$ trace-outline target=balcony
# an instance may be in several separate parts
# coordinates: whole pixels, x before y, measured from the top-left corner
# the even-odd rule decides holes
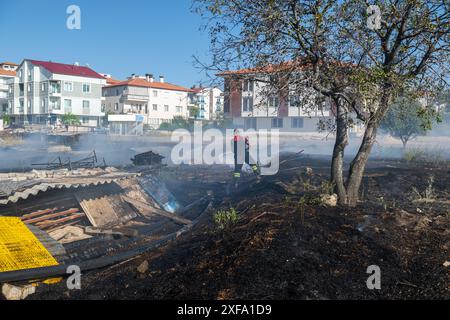
[[[60,97],[61,95],[61,85],[60,81],[49,81],[48,88],[48,90],[49,96],[54,97]]]
[[[61,100],[57,98],[50,98],[49,100],[49,104],[48,106],[49,112],[57,111],[61,111]]]
[[[129,91],[124,91],[122,95],[121,101],[127,101],[144,102],[148,102],[149,98],[147,95],[141,95],[129,93]]]

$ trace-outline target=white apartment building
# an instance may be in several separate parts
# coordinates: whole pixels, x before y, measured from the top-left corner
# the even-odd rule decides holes
[[[0,117],[6,114],[10,113],[8,106],[8,102],[9,84],[13,82],[16,75],[15,67],[16,65],[12,63],[0,63]]]
[[[200,120],[213,120],[217,118],[222,112],[223,114],[224,95],[223,91],[216,87],[208,88],[198,88],[194,86],[190,89],[193,91],[189,93],[189,109],[196,107],[200,110],[196,118]],[[189,117],[193,118],[192,113]]]
[[[172,121],[175,116],[188,117],[188,95],[192,90],[165,82],[164,77],[160,77],[159,81],[155,81],[152,75],[148,74],[144,77],[133,75],[125,81],[110,84],[103,88],[103,96],[105,97],[104,106],[108,113],[117,114],[136,114],[144,116],[144,123],[153,129],[158,129],[162,123]]]
[[[95,127],[100,125],[104,112],[102,108],[102,88],[106,83],[105,78],[90,68],[85,66],[48,62],[27,59],[20,64],[13,82],[9,85],[8,102],[8,108],[14,123],[21,124],[38,124],[55,123],[63,114],[71,113],[79,117],[83,126]]]
[[[224,113],[225,117],[232,118],[234,127],[249,129],[277,129],[281,132],[317,132],[319,121],[326,121],[333,120],[333,112],[334,108],[329,100],[325,101],[311,89],[311,93],[300,96],[295,92],[299,92],[291,85],[287,84],[282,91],[278,90],[272,90],[274,95],[270,95],[271,89],[267,81],[271,71],[246,69],[247,70],[228,71],[217,75],[224,78],[225,85],[224,92]],[[259,81],[254,79],[262,79],[266,81]]]

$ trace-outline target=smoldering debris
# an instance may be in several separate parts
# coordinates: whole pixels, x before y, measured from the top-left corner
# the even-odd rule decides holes
[[[199,202],[183,207],[160,179],[148,177],[148,170],[144,172],[120,170],[114,167],[100,168],[92,168],[82,165],[76,169],[72,168],[36,170],[26,173],[10,173],[0,174],[0,220],[15,217],[19,219],[37,238],[33,241],[43,246],[58,263],[55,267],[49,266],[44,275],[29,267],[22,269],[13,269],[0,272],[0,282],[39,279],[62,275],[65,271],[61,266],[75,264],[84,266],[84,271],[116,263],[161,245],[187,231],[196,223],[191,218],[200,216],[207,207],[209,203]],[[145,175],[145,181],[157,181],[157,186],[162,191],[149,193],[139,184]],[[174,208],[178,209],[186,208],[179,213],[165,210]],[[183,215],[189,215],[190,219],[184,218]],[[15,259],[6,252],[9,258]]]
[[[63,169],[74,170],[82,168],[88,168],[103,167],[103,168],[107,167],[106,162],[104,158],[99,162],[96,151],[94,149],[93,152],[86,157],[75,161],[73,161],[69,158],[63,160],[60,155],[56,158],[46,163],[38,163],[32,164],[33,167],[37,167],[44,168],[48,170]]]
[[[157,165],[161,164],[162,160],[166,157],[164,157],[152,151],[147,152],[135,155],[131,160],[135,166],[140,166]]]

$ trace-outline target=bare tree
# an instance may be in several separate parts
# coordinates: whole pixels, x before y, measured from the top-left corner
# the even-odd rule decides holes
[[[311,97],[311,90],[330,100],[335,107],[335,122],[328,125],[335,133],[336,139],[332,157],[331,178],[335,184],[340,204],[352,206],[357,205],[360,186],[367,161],[374,143],[379,125],[394,99],[401,94],[414,92],[418,95],[440,90],[447,85],[445,77],[448,69],[450,24],[449,3],[443,0],[388,0],[376,1],[350,0],[344,1],[330,0],[194,0],[194,9],[205,17],[211,38],[211,64],[203,66],[207,69],[221,72],[232,69],[251,68],[251,75],[259,81],[267,81],[271,89],[283,92],[295,90],[299,96]],[[365,132],[359,150],[350,165],[347,176],[344,180],[344,152],[349,140],[348,130],[353,124],[353,114],[365,124]]]

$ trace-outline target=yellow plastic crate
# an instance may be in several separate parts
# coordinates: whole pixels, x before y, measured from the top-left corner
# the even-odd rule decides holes
[[[31,231],[27,227],[21,220],[20,218],[10,217],[0,217],[0,272],[3,272],[53,266],[59,265],[58,263]]]

